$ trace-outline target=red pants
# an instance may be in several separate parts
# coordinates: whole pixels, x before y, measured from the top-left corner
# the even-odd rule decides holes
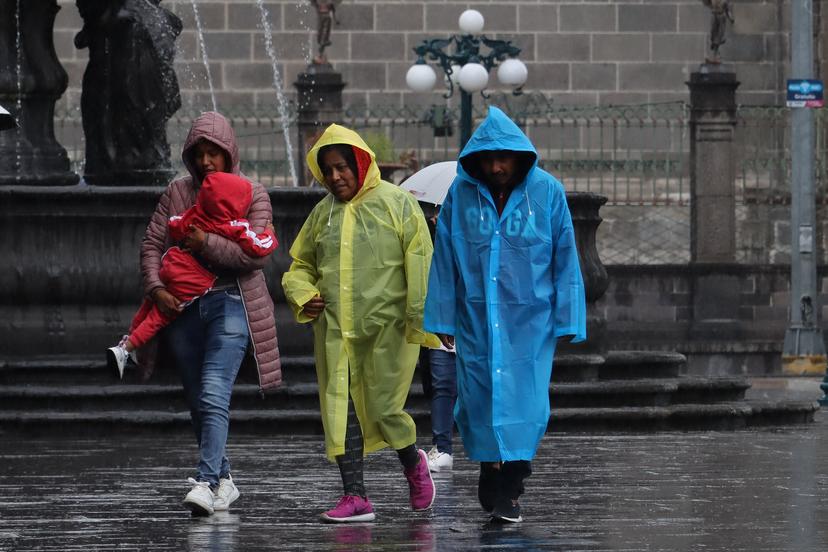
[[[172,247],[163,255],[159,276],[167,291],[173,295],[179,302],[188,302],[203,295],[213,286],[216,276],[201,265],[188,253],[176,247]],[[164,315],[153,301],[149,299],[145,299],[132,321],[129,331],[129,340],[135,348],[140,348],[145,344],[163,328],[175,319],[177,315],[170,316]]]

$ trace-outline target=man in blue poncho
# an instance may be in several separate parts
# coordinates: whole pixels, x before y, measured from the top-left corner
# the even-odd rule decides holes
[[[562,184],[537,165],[537,152],[525,134],[499,109],[492,107],[459,156],[457,175],[449,191],[438,220],[425,311],[424,329],[436,333],[447,346],[454,344],[457,354],[458,397],[454,415],[468,456],[481,464],[478,494],[482,507],[497,520],[517,522],[522,520],[518,501],[525,478],[531,474],[531,462],[549,419],[549,384],[557,339],[563,337],[578,343],[586,338],[586,304],[573,227]]]

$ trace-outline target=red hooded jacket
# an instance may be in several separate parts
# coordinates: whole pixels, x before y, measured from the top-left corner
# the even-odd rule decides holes
[[[206,176],[198,192],[195,204],[180,215],[170,216],[169,225],[170,238],[175,242],[181,242],[188,233],[191,225],[195,226],[205,232],[221,235],[238,243],[245,253],[252,256],[261,257],[268,255],[279,245],[273,230],[268,227],[263,232],[258,234],[250,228],[250,224],[244,217],[249,208],[252,196],[252,188],[249,181],[229,173],[211,173]]]

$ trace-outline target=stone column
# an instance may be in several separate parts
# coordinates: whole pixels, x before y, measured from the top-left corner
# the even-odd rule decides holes
[[[342,75],[334,70],[330,64],[326,63],[320,64],[314,63],[309,65],[306,71],[299,74],[297,80],[294,84],[298,92],[298,150],[300,157],[299,162],[300,166],[305,167],[305,156],[315,138],[316,134],[332,123],[341,122],[342,114],[342,91],[346,84],[342,79]],[[313,181],[308,169],[299,171],[299,186],[311,185]]]
[[[734,326],[738,318],[740,284],[738,275],[719,270],[705,270],[704,265],[733,263],[735,259],[735,174],[733,138],[736,124],[736,89],[739,84],[735,74],[721,65],[703,64],[698,72],[692,73],[688,84],[690,91],[690,179],[691,201],[691,263],[694,267],[693,294],[693,306],[694,330],[709,335],[710,339],[725,338],[719,332],[726,327]]]
[[[587,339],[585,343],[570,345],[561,341],[557,350],[561,353],[573,353],[583,355],[604,355],[607,349],[606,338],[606,315],[596,302],[605,294],[609,283],[609,277],[599,255],[596,243],[597,228],[603,220],[599,213],[600,209],[607,201],[607,197],[587,192],[567,192],[566,197],[572,218],[581,271],[584,283],[587,306]]]
[[[587,312],[587,338],[585,342],[574,344],[561,340],[557,345],[552,378],[553,382],[572,382],[597,381],[600,376],[600,371],[606,360],[607,345],[605,336],[607,323],[603,307],[598,304],[599,299],[604,295],[609,283],[609,277],[598,253],[596,245],[596,231],[602,220],[598,211],[608,198],[593,193],[579,192],[567,192],[566,196],[572,219],[580,267],[584,283]]]
[[[60,9],[55,0],[0,0],[0,60],[0,102],[17,120],[20,127],[0,133],[0,185],[69,185],[78,182],[78,176],[72,172],[66,150],[54,139],[54,105],[68,86],[68,76],[58,60],[53,43],[53,26],[56,13]]]

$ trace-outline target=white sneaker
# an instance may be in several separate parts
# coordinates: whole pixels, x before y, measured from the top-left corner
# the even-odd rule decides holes
[[[452,470],[453,464],[453,458],[451,454],[441,452],[435,447],[428,452],[428,462],[429,470],[435,473],[443,471],[448,471]]]
[[[137,354],[137,350],[134,349],[130,352],[128,352],[128,359],[132,361],[134,365],[138,365]],[[125,348],[129,338],[129,334],[124,334],[119,342],[118,346]]]
[[[188,482],[194,486],[186,496],[183,502],[184,506],[191,510],[192,514],[198,516],[204,516],[214,514],[214,502],[215,496],[208,482],[198,481],[189,477]]]
[[[124,370],[129,354],[123,346],[117,345],[118,346],[111,347],[107,349],[107,365],[111,372],[120,379],[123,379]]]
[[[228,475],[227,479],[221,478],[219,486],[215,494],[213,505],[215,511],[226,511],[233,502],[239,498],[240,494],[232,479],[232,476]]]

